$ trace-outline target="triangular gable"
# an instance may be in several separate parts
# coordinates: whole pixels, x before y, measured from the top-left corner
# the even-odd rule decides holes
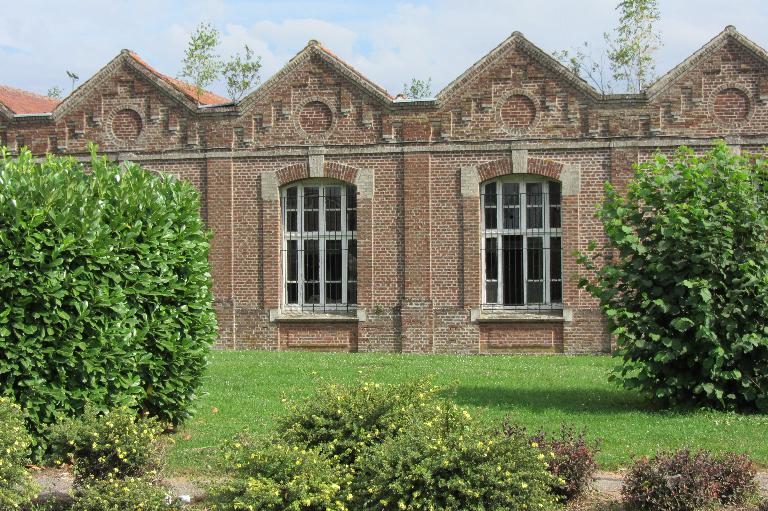
[[[0,103],[0,116],[10,121],[13,118],[14,114],[11,110],[2,103]]]
[[[161,74],[149,66],[134,53],[128,50],[123,50],[114,58],[94,75],[76,89],[59,104],[52,112],[55,120],[74,110],[88,98],[94,90],[124,66],[130,68],[152,85],[166,97],[190,111],[196,112],[199,104],[194,99],[194,93],[188,85],[184,84],[187,89],[180,87],[181,82]],[[229,101],[224,98],[215,96],[224,101]]]
[[[308,44],[282,68],[240,102],[241,111],[247,111],[254,104],[278,86],[290,73],[299,68],[307,62],[314,56],[318,57],[346,79],[356,87],[383,104],[390,104],[393,99],[386,90],[372,82],[358,71],[335,55],[315,40],[310,40]]]
[[[686,59],[661,77],[647,89],[646,94],[649,100],[656,98],[671,86],[675,84],[685,73],[698,66],[707,58],[719,49],[726,45],[730,40],[734,41],[748,50],[755,58],[768,65],[768,54],[765,50],[743,35],[733,26],[729,25],[724,30]]]
[[[590,97],[597,99],[602,95],[582,79],[551,56],[526,39],[521,32],[516,31],[504,41],[469,68],[440,91],[436,97],[439,104],[443,105],[462,92],[488,69],[492,67],[511,52],[517,49],[521,49],[530,56],[533,60],[576,89]]]

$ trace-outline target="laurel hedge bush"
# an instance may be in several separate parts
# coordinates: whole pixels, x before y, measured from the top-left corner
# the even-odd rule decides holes
[[[96,156],[94,148],[89,171],[72,158],[50,156],[38,163],[27,150],[12,158],[4,149],[0,153],[0,392],[12,396],[25,412],[28,427],[38,434],[61,417],[81,415],[87,402],[103,411],[124,405],[133,405],[166,421],[178,422],[188,416],[206,364],[206,356],[216,334],[208,259],[209,235],[199,214],[199,195],[190,184],[165,175],[156,175],[132,163],[118,164]]]
[[[705,406],[723,409],[768,410],[768,159],[763,155],[736,155],[723,142],[701,157],[682,147],[672,159],[660,154],[638,167],[625,195],[606,183],[606,198],[598,213],[607,234],[608,246],[579,257],[587,271],[580,284],[598,298],[618,347],[616,354],[623,361],[612,376],[626,388],[635,389],[666,406]]]
[[[8,398],[0,398],[0,509],[7,510],[19,509],[30,502],[37,495],[37,489],[26,469],[29,459],[31,439],[25,428],[22,414],[20,408]]]

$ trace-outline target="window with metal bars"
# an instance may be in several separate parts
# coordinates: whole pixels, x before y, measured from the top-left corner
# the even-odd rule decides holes
[[[307,180],[282,187],[281,194],[283,233],[283,257],[284,307],[310,311],[334,312],[354,309],[357,299],[357,243],[356,239],[357,217],[356,187],[336,181],[322,180]]]
[[[481,200],[483,229],[482,248],[483,278],[482,295],[484,308],[536,310],[556,310],[562,308],[563,283],[562,278],[562,223],[560,183],[535,176],[504,176],[481,184]]]

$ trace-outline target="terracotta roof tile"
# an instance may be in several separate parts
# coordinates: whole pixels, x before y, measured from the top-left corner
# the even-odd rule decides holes
[[[6,86],[0,85],[0,102],[15,114],[35,114],[50,113],[61,101],[27,91]]]
[[[195,87],[182,81],[163,74],[158,71],[149,65],[135,53],[130,51],[130,56],[149,71],[182,93],[190,99],[202,105],[216,105],[232,103],[230,99],[220,96],[209,91],[203,91],[199,98]]]

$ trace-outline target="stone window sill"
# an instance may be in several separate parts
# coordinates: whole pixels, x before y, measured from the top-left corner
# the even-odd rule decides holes
[[[567,307],[561,310],[544,311],[509,310],[501,309],[485,309],[477,308],[471,310],[471,321],[477,323],[557,323],[570,322],[572,319],[572,310]]]
[[[270,312],[270,321],[278,323],[354,323],[366,320],[366,314],[365,310],[361,309],[339,312],[330,311],[326,312],[313,312],[297,310],[290,310],[272,309]]]

